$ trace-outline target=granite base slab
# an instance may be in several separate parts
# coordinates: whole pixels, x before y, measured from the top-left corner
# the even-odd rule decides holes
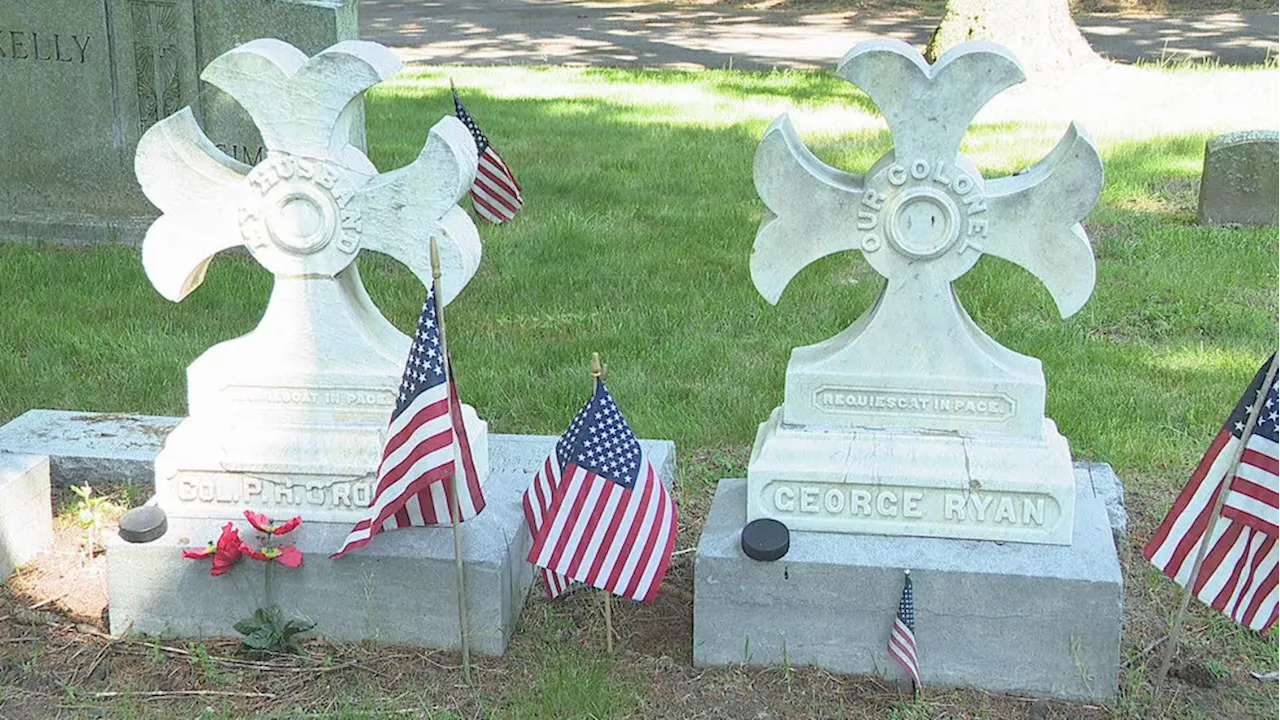
[[[0,427],[0,452],[49,456],[51,484],[61,487],[91,483],[152,483],[154,479],[154,461],[168,435],[181,419],[171,417],[42,409],[32,409]]]
[[[792,532],[789,554],[774,562],[751,561],[740,549],[740,534],[746,518],[747,489],[745,480],[722,480],[699,541],[695,565],[693,658],[695,665],[815,665],[834,672],[906,679],[905,671],[886,653],[889,634],[903,586],[903,569],[910,569],[915,592],[916,636],[924,686],[971,688],[1095,702],[1111,702],[1116,699],[1123,614],[1121,573],[1106,505],[1094,492],[1095,474],[1106,475],[1099,467],[1076,465],[1077,505],[1071,546],[929,538]]]
[[[279,605],[286,617],[302,617],[317,623],[314,634],[345,643],[366,640],[452,650],[460,647],[452,529],[447,527],[407,528],[381,534],[365,548],[333,561],[327,556],[338,549],[350,528],[348,524],[309,522],[288,536],[305,554],[303,566],[294,569],[244,559],[224,576],[211,577],[209,562],[181,558],[181,548],[203,545],[216,538],[225,520],[170,517],[167,534],[147,544],[131,544],[113,537],[107,547],[111,631],[180,637],[234,636],[232,625],[260,607]],[[490,477],[485,486],[486,510],[462,526],[464,567],[472,650],[498,656],[505,651],[534,575],[525,559],[531,541],[521,505],[522,494],[557,440],[556,436],[490,435]],[[668,483],[675,477],[674,444],[668,441],[641,440],[659,475]],[[247,541],[256,536],[244,521],[236,523]],[[271,572],[269,595],[265,573]]]
[[[182,419],[177,417],[39,409],[32,409],[0,427],[0,453],[49,456],[51,483],[56,486],[90,483],[153,483],[155,479],[155,460],[168,436]],[[558,438],[550,435],[519,435],[490,433],[490,464],[493,472],[510,471],[536,473]],[[660,440],[640,440],[660,476],[669,479],[674,477],[675,450],[673,442]]]
[[[41,456],[19,455],[0,452],[0,582],[7,578],[15,568],[29,561],[51,544],[53,535],[49,466],[48,458]]]

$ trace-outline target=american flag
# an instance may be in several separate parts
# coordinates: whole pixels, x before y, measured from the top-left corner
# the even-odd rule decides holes
[[[553,597],[572,580],[645,603],[655,596],[668,567],[676,536],[676,507],[602,380],[597,379],[595,392],[570,425],[526,493],[525,508],[535,538],[527,560],[548,572],[548,587]]]
[[[485,504],[462,417],[461,406],[446,349],[442,345],[433,284],[428,293],[412,342],[396,403],[387,431],[388,437],[377,473],[377,488],[367,516],[356,524],[334,557],[367,545],[373,536],[385,530],[438,524],[451,518],[452,477],[460,461],[463,475],[458,484],[465,489],[458,501],[462,521],[479,514]]]
[[[491,223],[498,224],[513,219],[523,206],[522,188],[505,162],[500,156],[463,105],[455,89],[453,93],[456,116],[470,131],[475,141],[479,158],[477,170],[471,191],[474,207],[480,216]]]
[[[909,575],[905,577],[905,583],[898,608],[891,631],[888,647],[889,654],[905,668],[912,678],[916,688],[922,687],[920,679],[919,667],[914,630],[914,603],[912,582]]]
[[[1268,388],[1262,388],[1274,360],[1274,356],[1259,370],[1155,534],[1142,553],[1165,574],[1186,588],[1219,492],[1227,485],[1227,494],[1220,516],[1211,530],[1209,547],[1192,591],[1202,601],[1252,629],[1265,632],[1277,621],[1278,527],[1280,516],[1277,501],[1280,485],[1277,426],[1280,415],[1280,400],[1274,378]],[[1242,438],[1250,408],[1264,391],[1266,395],[1231,482],[1223,483]]]

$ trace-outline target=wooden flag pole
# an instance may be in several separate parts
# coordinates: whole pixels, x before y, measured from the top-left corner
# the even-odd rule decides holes
[[[612,604],[612,592],[604,590],[605,595],[604,602],[604,612],[606,624],[606,648],[609,653],[614,652],[613,641]],[[598,352],[592,352],[591,373],[593,380],[605,380],[607,376],[607,368],[602,365]]]
[[[464,684],[471,685],[471,672],[468,616],[465,595],[465,577],[462,553],[461,516],[458,475],[455,468],[449,479],[451,486],[450,512],[454,547],[457,578],[458,614],[459,618],[462,654],[462,665]],[[449,393],[453,391],[450,375],[451,371],[447,346],[443,316],[442,294],[439,286],[441,274],[438,242],[433,236],[430,240],[430,256],[436,315],[443,359],[446,388]]]
[[[1226,498],[1230,491],[1230,483],[1236,474],[1249,438],[1252,434],[1269,390],[1277,377],[1277,361],[1273,358],[1265,378],[1249,410],[1240,441],[1234,451],[1228,471],[1219,482],[1215,503],[1201,539],[1187,586],[1182,589],[1179,608],[1174,619],[1153,688],[1152,707],[1155,708],[1158,704],[1172,658],[1180,639],[1181,628],[1186,612],[1211,541],[1214,529],[1220,517]]]

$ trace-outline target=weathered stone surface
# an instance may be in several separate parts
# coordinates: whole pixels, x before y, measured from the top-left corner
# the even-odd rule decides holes
[[[843,59],[837,73],[865,90],[887,119],[896,146],[860,177],[826,165],[807,149],[785,115],[768,128],[755,157],[755,186],[769,210],[759,229],[751,257],[752,279],[765,299],[775,303],[792,277],[812,262],[835,252],[857,249],[888,282],[875,304],[842,333],[816,345],[794,349],[787,369],[785,399],[776,415],[761,425],[748,471],[753,519],[781,510],[756,504],[770,484],[800,479],[820,485],[822,494],[852,490],[844,485],[885,485],[937,494],[963,487],[994,487],[1007,493],[1024,484],[1028,502],[1060,505],[1062,522],[1011,534],[996,521],[967,524],[952,536],[1070,543],[1073,478],[1065,442],[1044,415],[1045,383],[1040,361],[1000,346],[970,319],[951,286],[986,252],[1022,266],[1045,284],[1063,317],[1076,313],[1092,293],[1096,274],[1093,254],[1080,222],[1097,201],[1102,187],[1102,163],[1089,137],[1074,123],[1051,153],[1023,173],[987,181],[958,149],[970,121],[990,98],[1024,79],[1022,69],[1007,50],[989,43],[964,43],[929,66],[915,49],[897,40],[873,40],[855,46]],[[801,513],[787,518],[794,529],[948,535],[948,523],[869,523],[856,514]],[[954,448],[928,444],[929,458],[920,456],[921,434],[952,436]],[[983,451],[980,465],[967,464],[971,448]]]
[[[154,479],[154,462],[165,438],[177,425],[179,418],[122,414],[33,409],[0,427],[0,452],[49,456],[52,485],[59,486],[106,483],[151,483]]]
[[[48,0],[0,3],[0,137],[0,156],[12,159],[0,179],[0,238],[85,242],[139,242],[156,213],[129,177],[134,148],[145,129],[186,105],[211,128],[211,138],[237,160],[258,160],[262,144],[243,112],[211,86],[200,87],[197,74],[213,58],[247,39],[270,36],[290,41],[311,53],[356,35],[356,0],[221,0],[214,2],[190,0]],[[363,123],[353,125],[352,141],[363,147]]]
[[[1093,462],[1089,463],[1082,462],[1076,464],[1077,470],[1084,469],[1088,471],[1094,495],[1105,505],[1117,550],[1126,546],[1128,535],[1128,514],[1125,505],[1125,494],[1122,482],[1109,464]]]
[[[1071,544],[1076,487],[1067,444],[1047,418],[1044,440],[1011,435],[943,433],[894,429],[808,428],[781,424],[781,409],[776,409],[770,419],[761,425],[749,466],[748,520],[772,517],[795,529],[841,532],[853,528],[866,533]]]
[[[0,451],[0,582],[7,578],[14,568],[31,560],[52,542],[52,516],[48,457],[12,454]]]
[[[1122,578],[1105,506],[1091,491],[1088,468],[1078,468],[1074,542],[1071,546],[802,532],[792,532],[789,554],[775,563],[747,559],[738,543],[745,519],[746,483],[741,480],[721,480],[698,546],[695,564],[693,659],[696,665],[815,665],[836,672],[906,679],[905,671],[887,654],[888,637],[903,584],[903,569],[910,569],[915,591],[916,636],[923,683],[928,687],[958,686],[1098,702],[1113,702],[1117,693],[1122,612]]]
[[[1199,196],[1198,216],[1200,224],[1209,225],[1235,224],[1253,226],[1276,226],[1280,215],[1280,132],[1259,130],[1230,133],[1212,138],[1207,142]]]
[[[213,254],[241,243],[275,276],[275,286],[262,321],[251,333],[210,348],[188,367],[188,416],[170,436],[156,462],[158,499],[170,516],[213,517],[236,514],[228,508],[250,501],[270,508],[294,504],[305,493],[312,519],[354,524],[369,501],[411,341],[383,317],[366,293],[353,260],[362,248],[396,257],[430,287],[429,238],[438,239],[442,263],[441,292],[446,304],[461,291],[478,267],[481,253],[477,230],[457,202],[469,189],[476,170],[477,153],[471,134],[456,118],[446,117],[431,128],[421,154],[412,164],[382,175],[348,138],[362,92],[399,70],[400,63],[384,46],[358,41],[342,42],[310,58],[285,42],[265,38],[241,45],[211,61],[201,77],[230,93],[256,119],[270,157],[252,169],[220,152],[186,110],[152,126],[139,143],[135,167],[144,192],[165,213],[148,231],[141,256],[149,279],[162,295],[178,302],[199,286]],[[481,485],[488,473],[487,425],[468,407],[462,408]]]
[[[49,456],[52,484],[59,486],[88,483],[146,483],[155,479],[155,460],[166,438],[182,419],[174,417],[34,409],[0,427],[0,453]],[[531,476],[537,472],[557,440],[557,436],[490,434],[490,465],[494,472],[518,472]],[[640,439],[640,443],[660,477],[675,478],[675,446],[669,441]]]
[[[447,649],[459,647],[452,531],[446,527],[400,529],[379,535],[368,547],[333,561],[327,557],[339,547],[351,527],[332,523],[307,522],[308,509],[299,508],[305,523],[288,537],[307,554],[303,565],[296,569],[272,567],[273,598],[264,596],[263,565],[247,559],[223,577],[210,577],[208,563],[182,559],[179,549],[202,544],[217,537],[222,521],[171,518],[167,535],[149,544],[133,545],[114,538],[108,548],[112,632],[131,631],[150,634],[201,637],[233,635],[232,624],[271,602],[279,603],[286,615],[305,617],[317,622],[316,633],[342,642],[369,639]],[[473,650],[494,656],[504,652],[532,579],[531,566],[524,560],[531,542],[521,506],[522,493],[558,439],[554,436],[491,435],[491,476],[486,488],[486,511],[461,526]],[[640,441],[663,481],[669,485],[675,477],[675,449],[671,441]],[[250,538],[246,523],[239,522],[246,539]]]
[[[204,68],[221,55],[237,46],[258,38],[269,37],[288,43],[308,55],[316,54],[340,41],[357,39],[359,35],[357,17],[358,0],[219,0],[212,2],[196,2],[195,16],[198,67]],[[253,165],[265,158],[266,148],[251,117],[233,98],[215,85],[202,81],[199,100],[201,125],[218,149],[240,162]],[[348,138],[356,146],[365,149],[363,105],[358,102]]]

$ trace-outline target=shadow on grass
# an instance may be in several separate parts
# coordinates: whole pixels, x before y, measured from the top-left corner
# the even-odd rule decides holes
[[[746,442],[781,397],[790,348],[824,340],[847,326],[873,301],[881,283],[855,252],[833,255],[800,272],[775,308],[762,301],[748,277],[748,256],[764,210],[752,185],[752,159],[764,121],[754,120],[712,127],[666,120],[661,108],[592,99],[501,99],[479,92],[468,98],[469,108],[524,184],[526,205],[519,218],[503,226],[481,225],[486,257],[475,279],[449,311],[452,346],[463,393],[500,432],[559,433],[589,392],[586,360],[597,350],[613,368],[613,390],[640,435],[671,438],[692,449]],[[1081,313],[1062,321],[1038,280],[1014,265],[989,256],[957,283],[961,300],[985,332],[1018,351],[1043,359],[1050,387],[1049,408],[1079,455],[1140,469],[1182,462],[1200,450],[1201,425],[1214,427],[1274,338],[1276,273],[1274,231],[1232,231],[1188,225],[1186,184],[1197,170],[1203,137],[1106,146],[1107,185],[1103,203],[1089,218],[1099,258],[1096,294]],[[243,255],[214,259],[205,285],[179,306],[160,299],[145,282],[135,249],[102,247],[80,250],[4,245],[0,247],[0,285],[17,289],[0,324],[0,340],[17,351],[0,357],[0,416],[11,417],[33,406],[176,414],[185,412],[184,367],[205,348],[253,328],[265,304],[270,277]],[[408,163],[450,100],[442,82],[415,97],[376,93],[368,103],[371,156],[385,170]],[[385,258],[366,253],[359,262],[367,285],[384,313],[403,330],[414,323],[424,289],[406,269]],[[865,169],[887,145],[884,133],[864,132],[839,143],[823,137],[819,153],[849,169]],[[759,74],[732,81],[747,95],[786,93],[773,74]],[[799,96],[816,96],[840,80],[819,74],[800,74]],[[1006,129],[977,127],[970,140],[997,143]],[[647,77],[649,71],[608,71],[606,77]],[[904,338],[903,352],[926,351],[914,339]]]

